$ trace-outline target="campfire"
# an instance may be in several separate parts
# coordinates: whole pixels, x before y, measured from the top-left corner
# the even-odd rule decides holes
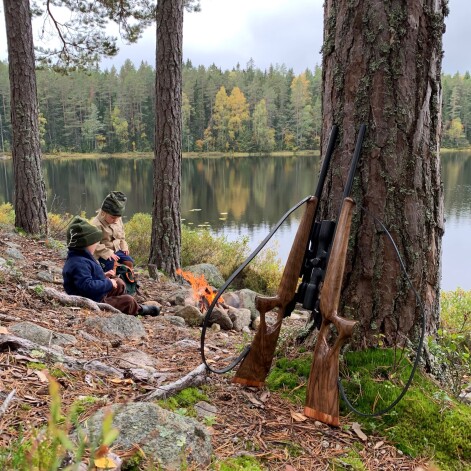
[[[213,289],[207,282],[205,278],[204,274],[196,275],[191,272],[178,269],[177,274],[183,277],[187,281],[189,282],[192,288],[192,295],[198,307],[202,313],[206,312],[213,301],[217,294],[217,290]],[[218,300],[218,304],[224,303],[224,300],[221,296]]]

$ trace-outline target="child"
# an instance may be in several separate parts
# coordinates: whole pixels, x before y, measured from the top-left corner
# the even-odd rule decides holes
[[[94,257],[94,253],[102,238],[102,231],[84,219],[76,216],[67,228],[67,237],[68,255],[63,270],[63,285],[67,294],[83,296],[92,300],[109,304],[125,314],[158,316],[161,312],[157,306],[139,305],[132,296],[125,294],[125,284],[120,278],[113,278],[113,270],[104,273],[100,265]]]
[[[125,240],[125,234],[123,222],[121,217],[124,211],[127,198],[121,191],[113,191],[106,196],[98,213],[91,223],[102,231],[102,237],[95,251],[95,256],[98,260],[105,271],[114,270],[116,263],[120,263],[132,268],[134,260],[129,256],[128,244]]]

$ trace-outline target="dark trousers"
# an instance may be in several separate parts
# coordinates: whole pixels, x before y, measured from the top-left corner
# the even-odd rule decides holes
[[[102,302],[106,303],[114,307],[122,312],[126,314],[133,315],[137,315],[138,311],[140,310],[140,306],[132,296],[124,293],[126,292],[126,287],[124,281],[119,278],[116,278],[117,284],[117,288],[113,288],[103,299]]]
[[[133,269],[133,265],[134,261],[133,258],[128,255],[127,255],[122,251],[118,251],[114,253],[119,256],[119,260],[117,262],[128,266]],[[100,257],[99,260],[104,272],[115,269],[114,268],[114,264],[116,262],[112,259],[105,259]]]

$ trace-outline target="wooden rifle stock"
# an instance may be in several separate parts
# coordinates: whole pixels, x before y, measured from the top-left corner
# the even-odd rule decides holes
[[[335,234],[324,280],[320,293],[320,312],[322,316],[322,324],[318,335],[308,382],[304,412],[307,416],[331,425],[339,426],[339,407],[338,388],[339,366],[339,352],[346,340],[351,337],[356,322],[338,316],[338,309],[344,272],[354,205],[354,201],[348,197],[344,199]],[[332,344],[329,343],[332,324],[335,328],[338,334]]]
[[[298,229],[285,266],[276,296],[272,297],[255,296],[255,305],[260,314],[260,324],[249,351],[241,363],[232,381],[241,384],[254,387],[262,387],[271,366],[283,319],[285,315],[287,306],[292,302],[295,294],[310,232],[315,216],[318,203],[318,197],[312,197],[306,204],[306,208]],[[277,319],[274,325],[268,326],[265,317],[266,313],[277,307]]]

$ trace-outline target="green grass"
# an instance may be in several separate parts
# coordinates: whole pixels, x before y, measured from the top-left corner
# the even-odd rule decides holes
[[[460,470],[471,469],[471,407],[458,402],[451,398],[426,377],[417,372],[411,387],[406,395],[391,412],[378,418],[365,418],[355,415],[351,419],[359,422],[366,433],[387,437],[402,451],[411,456],[427,456],[438,462],[443,470]],[[345,355],[346,370],[350,372],[349,378],[343,382],[347,395],[354,404],[356,408],[366,413],[382,409],[397,397],[410,373],[411,365],[405,359],[391,375],[391,366],[394,362],[394,352],[390,350],[373,349],[361,352],[350,352]],[[313,355],[303,355],[295,360],[282,359],[277,361],[267,380],[268,389],[281,391],[282,395],[298,404],[305,402],[306,384]],[[349,412],[341,400],[341,413],[345,414]]]

